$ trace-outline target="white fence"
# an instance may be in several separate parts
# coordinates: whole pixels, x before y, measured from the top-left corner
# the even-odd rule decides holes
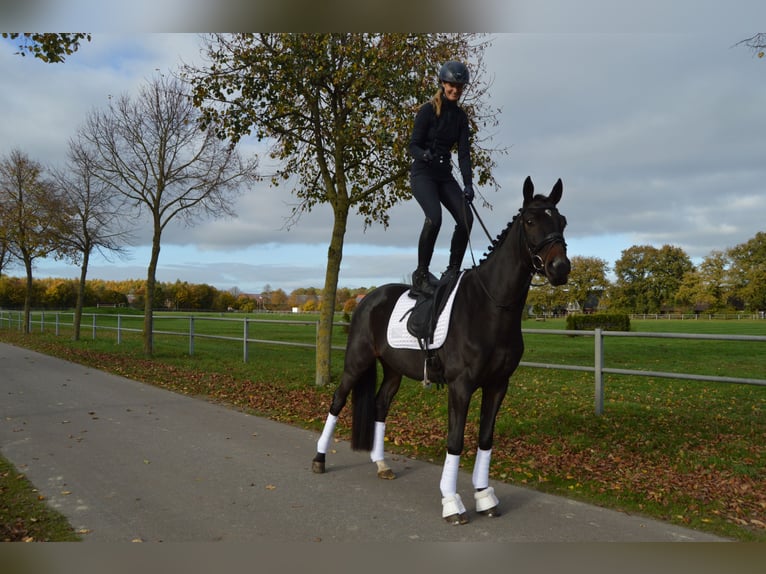
[[[766,336],[643,332],[604,331],[600,329],[586,330],[523,329],[522,333],[553,336],[593,337],[593,365],[577,365],[542,363],[522,361],[520,365],[524,367],[589,372],[594,373],[594,410],[597,415],[602,415],[604,407],[604,374],[642,376],[721,383],[766,386],[766,379],[758,379],[658,371],[612,368],[604,366],[604,338],[611,337],[685,339],[766,343]],[[293,325],[319,325],[315,320],[305,321],[218,317],[200,317],[188,316],[188,327],[185,331],[153,330],[155,334],[171,335],[188,337],[190,355],[194,354],[195,339],[212,339],[225,340],[242,343],[244,362],[249,360],[248,348],[250,344],[266,344],[316,348],[316,339],[312,343],[278,340],[256,339],[249,337],[249,326],[254,323],[288,324]],[[122,326],[123,320],[128,319],[133,322],[143,320],[143,316],[83,314],[82,330],[90,327],[92,339],[96,338],[98,330],[114,330],[117,334],[117,344],[121,343],[123,332],[142,332],[141,328]],[[37,324],[41,333],[52,323],[58,337],[61,326],[72,326],[71,322],[61,322],[62,317],[73,316],[73,313],[55,312],[34,312],[30,318],[29,332]],[[195,326],[202,320],[231,322],[240,324],[238,336],[199,333]],[[21,312],[0,310],[0,328],[21,328],[23,317]],[[97,318],[110,317],[116,319],[116,326],[97,325]],[[183,316],[169,317],[160,315],[155,317],[155,323],[167,318],[178,322]],[[344,351],[346,347],[332,346],[334,350]],[[336,326],[344,326],[348,323],[335,323]],[[90,317],[90,323],[86,325],[86,317]],[[766,350],[764,356],[766,365]]]
[[[694,334],[641,332],[607,331],[596,329],[591,331],[581,330],[563,330],[523,329],[523,333],[531,333],[547,335],[590,336],[594,337],[594,366],[565,365],[528,362],[522,361],[521,365],[526,367],[594,372],[594,411],[598,415],[603,414],[604,392],[603,374],[610,374],[642,376],[687,380],[766,386],[766,379],[756,379],[670,372],[612,368],[604,367],[604,338],[610,337],[661,338],[730,341],[749,341],[766,343],[766,336]]]

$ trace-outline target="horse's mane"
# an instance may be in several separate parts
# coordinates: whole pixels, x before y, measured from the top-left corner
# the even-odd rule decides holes
[[[488,247],[482,258],[480,259],[479,264],[480,265],[491,258],[494,254],[499,246],[506,240],[514,223],[521,213],[521,209],[518,214],[513,217],[513,218],[491,243]]]

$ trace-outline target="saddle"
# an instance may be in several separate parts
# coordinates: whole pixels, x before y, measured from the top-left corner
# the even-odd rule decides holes
[[[444,309],[450,294],[457,284],[459,276],[453,277],[451,281],[437,284],[434,294],[430,295],[417,291],[410,290],[409,297],[417,300],[409,313],[407,321],[407,329],[409,333],[420,341],[421,347],[426,348],[434,342],[434,333],[439,316]]]
[[[420,291],[414,291],[410,289],[409,296],[415,300],[415,305],[410,309],[407,321],[407,331],[414,337],[419,340],[422,347],[434,342],[434,331],[436,327],[436,322],[457,282],[457,277],[448,283],[438,283],[433,295],[429,295]]]
[[[436,352],[430,347],[434,342],[434,337],[440,315],[445,309],[452,293],[459,282],[461,275],[459,274],[448,281],[437,285],[433,296],[411,290],[408,294],[410,298],[416,299],[415,305],[409,310],[406,327],[409,334],[416,338],[421,349],[425,354],[423,385],[428,388],[433,380],[439,388],[446,383],[442,362]]]

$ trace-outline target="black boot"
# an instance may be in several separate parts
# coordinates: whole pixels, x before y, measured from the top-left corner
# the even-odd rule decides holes
[[[429,296],[433,295],[435,291],[435,288],[431,281],[431,275],[427,269],[419,268],[412,273],[412,290],[419,293]]]
[[[456,280],[460,272],[459,265],[450,264],[443,273],[439,281],[440,284],[449,284]]]

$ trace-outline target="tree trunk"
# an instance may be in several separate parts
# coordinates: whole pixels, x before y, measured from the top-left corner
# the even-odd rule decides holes
[[[24,318],[23,333],[27,334],[31,332],[30,320],[31,318],[31,307],[33,291],[33,284],[32,261],[29,257],[24,257],[24,261],[26,273],[26,284],[24,306],[24,310],[23,314]]]
[[[151,357],[153,353],[153,301],[155,293],[156,277],[156,272],[160,251],[160,231],[155,230],[152,242],[152,250],[150,262],[148,268],[145,294],[143,335],[144,353],[147,357]]]
[[[83,252],[84,253],[79,282],[78,287],[76,304],[74,317],[73,338],[76,342],[80,339],[82,312],[84,304],[84,297],[85,293],[87,272],[89,261],[89,255],[90,251],[86,248]]]
[[[344,238],[347,225],[348,211],[348,206],[336,206],[332,236],[328,252],[325,282],[321,305],[317,337],[316,360],[316,376],[315,381],[317,386],[324,386],[330,383],[330,378],[332,335],[336,295],[343,250]]]

